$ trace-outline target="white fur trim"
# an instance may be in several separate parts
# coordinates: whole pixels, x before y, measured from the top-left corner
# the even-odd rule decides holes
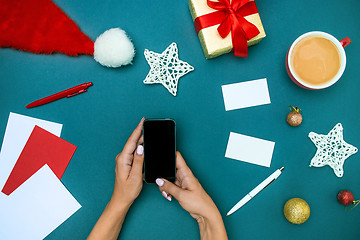
[[[94,45],[94,59],[102,65],[109,67],[119,67],[123,65],[126,65],[131,63],[135,54],[135,50],[133,44],[127,35],[125,31],[119,28],[113,28],[106,31],[97,38]]]

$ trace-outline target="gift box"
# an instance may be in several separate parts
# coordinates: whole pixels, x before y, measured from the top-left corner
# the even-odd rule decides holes
[[[195,28],[201,43],[206,59],[210,59],[229,52],[234,51],[234,55],[240,57],[247,57],[247,47],[256,44],[266,36],[255,2],[251,0],[222,0],[213,1],[207,0],[189,0],[189,6]]]

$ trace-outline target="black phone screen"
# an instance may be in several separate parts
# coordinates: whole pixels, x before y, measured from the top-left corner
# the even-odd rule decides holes
[[[170,119],[161,119],[157,120],[145,120],[144,123],[143,133],[144,137],[144,158],[145,180],[148,183],[154,183],[157,178],[164,178],[172,182],[176,181],[175,180],[176,168],[176,151],[175,128],[175,122]]]

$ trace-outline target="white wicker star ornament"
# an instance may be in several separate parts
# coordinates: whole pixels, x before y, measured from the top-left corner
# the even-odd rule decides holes
[[[337,177],[343,177],[343,165],[345,160],[349,157],[357,152],[358,150],[357,148],[347,143],[343,139],[343,128],[340,122],[326,135],[318,134],[310,132],[308,136],[317,148],[317,152],[311,161],[310,166],[321,167],[327,165],[331,167],[334,171]]]
[[[163,53],[159,54],[145,49],[144,54],[147,61],[151,68],[148,74],[143,82],[147,84],[161,83],[172,95],[176,96],[177,91],[177,87],[179,78],[191,71],[195,70],[191,65],[186,62],[179,60],[178,55],[178,50],[177,46],[175,42],[174,42],[168,46]]]

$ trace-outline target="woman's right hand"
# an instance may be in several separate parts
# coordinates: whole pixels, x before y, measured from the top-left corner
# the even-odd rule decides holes
[[[227,239],[226,231],[220,214],[215,204],[210,197],[205,191],[185,162],[185,161],[179,152],[177,152],[176,165],[177,170],[176,175],[176,180],[174,184],[164,179],[157,179],[156,182],[162,194],[167,200],[171,201],[172,196],[177,199],[179,203],[185,210],[189,212],[191,216],[197,220],[200,230],[201,239]]]

